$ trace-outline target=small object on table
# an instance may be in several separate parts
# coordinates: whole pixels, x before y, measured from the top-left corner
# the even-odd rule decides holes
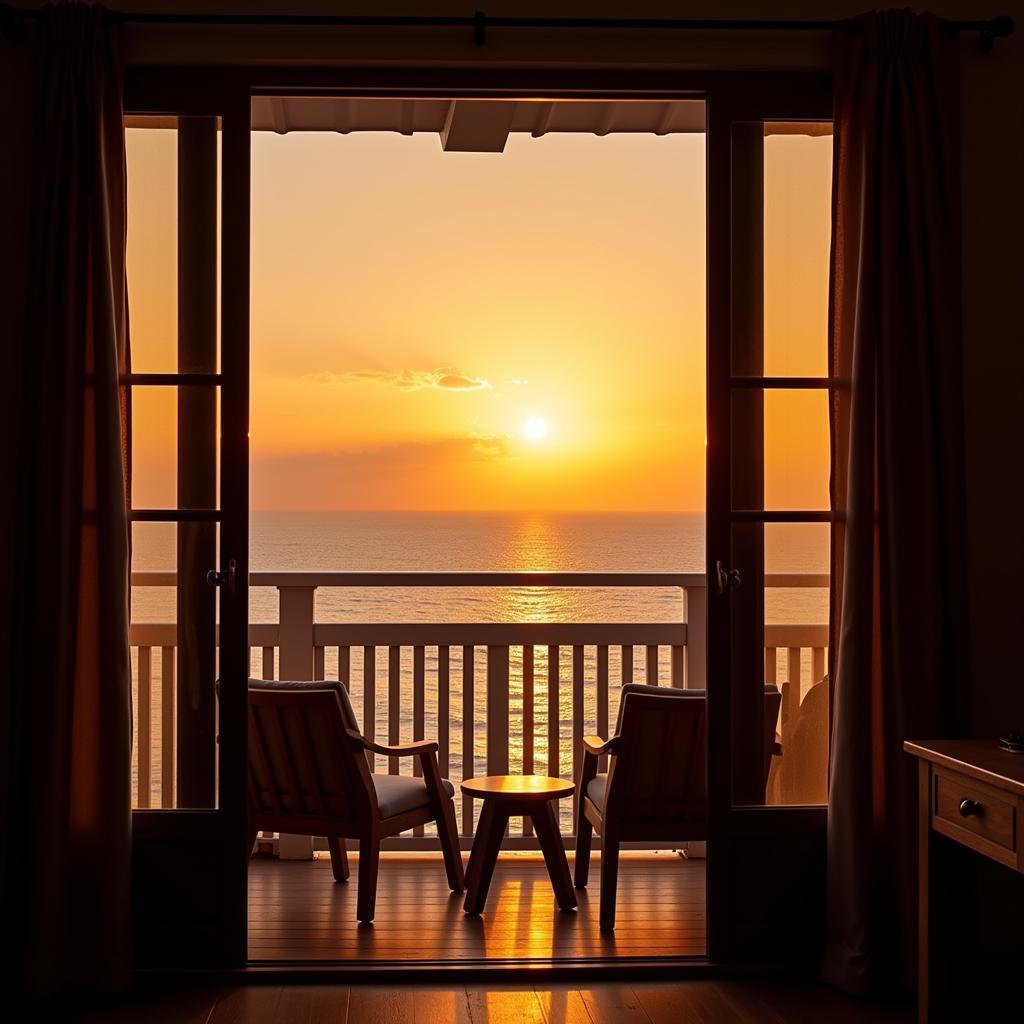
[[[1024,753],[1024,733],[1018,730],[1014,730],[999,738],[999,746],[1004,750],[1015,753]]]
[[[543,854],[558,906],[563,910],[575,909],[577,903],[558,823],[557,800],[574,795],[574,784],[558,778],[531,775],[521,776],[501,775],[470,779],[461,784],[463,794],[483,801],[467,870],[464,912],[476,916],[483,911],[494,869],[509,818],[520,815],[531,819]]]

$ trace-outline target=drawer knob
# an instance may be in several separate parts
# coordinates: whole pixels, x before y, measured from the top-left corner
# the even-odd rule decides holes
[[[959,805],[959,812],[962,817],[981,816],[983,808],[982,804],[969,798],[964,798]]]

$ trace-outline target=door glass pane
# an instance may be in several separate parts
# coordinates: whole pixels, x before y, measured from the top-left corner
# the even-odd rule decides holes
[[[174,806],[176,687],[175,683],[176,607],[176,543],[173,523],[135,523],[132,527],[132,570],[130,640],[133,710],[132,774],[132,807]]]
[[[780,712],[776,725],[777,748],[770,765],[766,795],[768,804],[813,804],[826,802],[830,700],[827,674],[829,630],[830,525],[826,523],[787,523],[765,525],[765,587],[764,600],[766,685],[774,682],[781,692]]]
[[[134,373],[169,373],[181,370],[209,372],[218,369],[219,336],[220,134],[216,118],[190,118],[130,116],[125,122],[128,210],[127,235],[127,274],[130,312],[131,368]],[[216,337],[213,351],[202,365],[183,365],[179,345],[179,322],[191,338],[196,337],[196,324],[201,323]],[[206,279],[197,293],[195,281]]]
[[[177,387],[133,387],[131,397],[132,441],[131,507],[135,509],[154,508],[174,508],[177,504],[177,465],[178,443]]]
[[[127,272],[129,297],[132,371],[137,372],[174,372],[177,367],[178,286],[178,141],[174,118],[131,118],[125,126],[128,202],[127,242]]]
[[[764,147],[764,374],[770,376],[825,376],[828,372],[827,351],[829,256],[831,233],[832,143],[831,124],[765,124]]]
[[[826,523],[743,524],[734,525],[732,559],[742,578],[741,586],[730,593],[733,640],[733,796],[736,805],[787,805],[823,803],[826,799],[830,698],[828,680],[830,525]]]
[[[830,441],[827,390],[783,390],[735,389],[732,396],[732,485],[734,509],[803,510],[829,510]]]
[[[765,479],[765,509],[825,510],[829,508],[830,437],[828,418],[828,392],[824,390],[804,391],[772,391],[764,393]]]
[[[217,565],[217,524],[136,522],[132,528],[132,573],[130,638],[133,692],[133,808],[213,807],[216,753],[215,721],[216,637],[216,591],[206,583],[206,569]]]
[[[732,136],[733,197],[731,217],[733,316],[732,374],[739,376],[826,376],[828,372],[828,290],[831,235],[832,133],[830,123],[775,123],[749,122],[734,125]]]
[[[219,508],[220,462],[220,388],[212,385],[194,385],[171,387],[145,385],[132,387],[131,411],[132,419],[132,509]],[[179,425],[185,426],[179,438]]]

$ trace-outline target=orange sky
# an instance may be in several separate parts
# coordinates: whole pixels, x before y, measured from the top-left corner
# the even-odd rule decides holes
[[[443,153],[436,135],[258,133],[253,136],[252,358],[252,503],[254,508],[537,509],[699,509],[703,508],[705,408],[704,140],[702,136],[511,136],[505,154]],[[779,136],[766,139],[766,371],[779,373],[824,373],[831,139]],[[176,340],[175,133],[129,129],[129,269],[134,369],[173,370]],[[819,507],[827,504],[827,422],[823,395],[789,393],[768,399],[766,489],[770,506]],[[135,399],[135,506],[174,505],[174,392],[138,390]],[[525,437],[522,426],[531,416],[545,419],[549,435],[539,442]]]

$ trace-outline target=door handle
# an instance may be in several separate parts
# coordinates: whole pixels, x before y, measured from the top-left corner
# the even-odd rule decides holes
[[[721,596],[731,589],[738,589],[741,585],[742,580],[739,570],[735,569],[729,569],[723,566],[722,561],[716,561],[715,579],[717,595]]]
[[[209,586],[214,587],[226,587],[229,594],[233,594],[235,590],[237,563],[235,559],[228,560],[226,571],[209,570],[206,576],[206,580]]]

